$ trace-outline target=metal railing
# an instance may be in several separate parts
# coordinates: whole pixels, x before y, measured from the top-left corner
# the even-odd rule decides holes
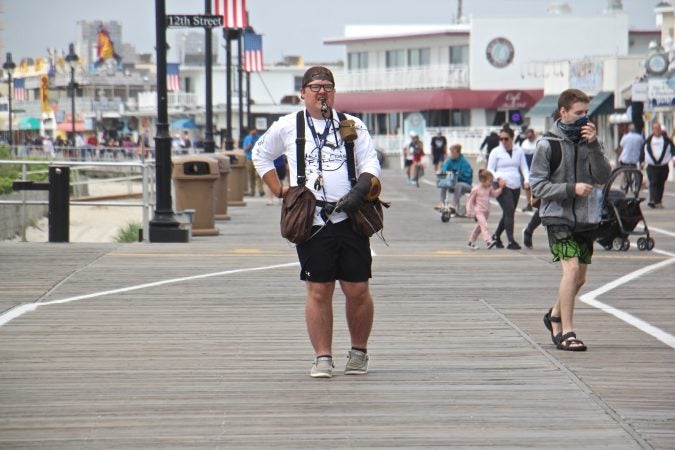
[[[71,181],[70,185],[75,187],[98,182],[108,181],[123,182],[127,183],[128,194],[132,194],[131,185],[134,180],[141,180],[142,186],[142,201],[121,201],[107,200],[103,201],[89,200],[84,201],[72,200],[68,204],[76,206],[142,207],[143,242],[148,242],[150,215],[155,206],[154,177],[155,159],[146,159],[142,161],[103,161],[35,160],[28,160],[18,159],[16,160],[0,160],[0,165],[6,165],[21,166],[21,180],[26,181],[30,173],[44,172],[44,170],[31,172],[27,169],[31,166],[67,166],[76,173],[81,170],[99,167],[114,169],[127,168],[129,175],[101,180],[96,179],[82,180]],[[47,200],[27,200],[25,191],[22,191],[22,200],[0,200],[0,205],[20,205],[22,217],[22,241],[26,242],[26,230],[27,226],[26,209],[27,205],[49,205]],[[132,175],[133,168],[140,168],[140,174]]]

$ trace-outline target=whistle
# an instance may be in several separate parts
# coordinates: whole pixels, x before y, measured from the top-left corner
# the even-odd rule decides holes
[[[329,108],[325,101],[325,100],[322,99],[321,102],[322,104],[321,109],[321,113],[324,118],[329,118]]]

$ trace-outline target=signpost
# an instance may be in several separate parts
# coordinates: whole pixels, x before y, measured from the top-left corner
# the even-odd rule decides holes
[[[166,15],[166,26],[175,28],[180,27],[189,27],[210,28],[223,27],[223,16],[209,15],[186,15],[182,14],[180,15]]]

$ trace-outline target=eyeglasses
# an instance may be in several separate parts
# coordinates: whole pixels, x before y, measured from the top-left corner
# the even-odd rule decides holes
[[[508,137],[500,137],[500,141],[506,142],[510,140],[510,138]]]
[[[325,92],[333,92],[334,90],[334,85],[332,84],[315,84],[311,85],[307,85],[306,87],[307,87],[313,92],[318,93],[323,88]]]

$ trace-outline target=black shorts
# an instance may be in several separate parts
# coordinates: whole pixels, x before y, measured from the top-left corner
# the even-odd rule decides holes
[[[348,219],[335,224],[330,222],[310,240],[296,246],[301,267],[300,280],[315,282],[328,282],[338,280],[342,280],[350,282],[360,282],[367,281],[371,276],[372,257],[368,238],[357,235],[352,229]],[[320,227],[316,226],[312,230],[313,234]]]
[[[442,152],[433,152],[433,163],[434,165],[437,164],[444,162],[445,155],[444,152],[440,151]]]

